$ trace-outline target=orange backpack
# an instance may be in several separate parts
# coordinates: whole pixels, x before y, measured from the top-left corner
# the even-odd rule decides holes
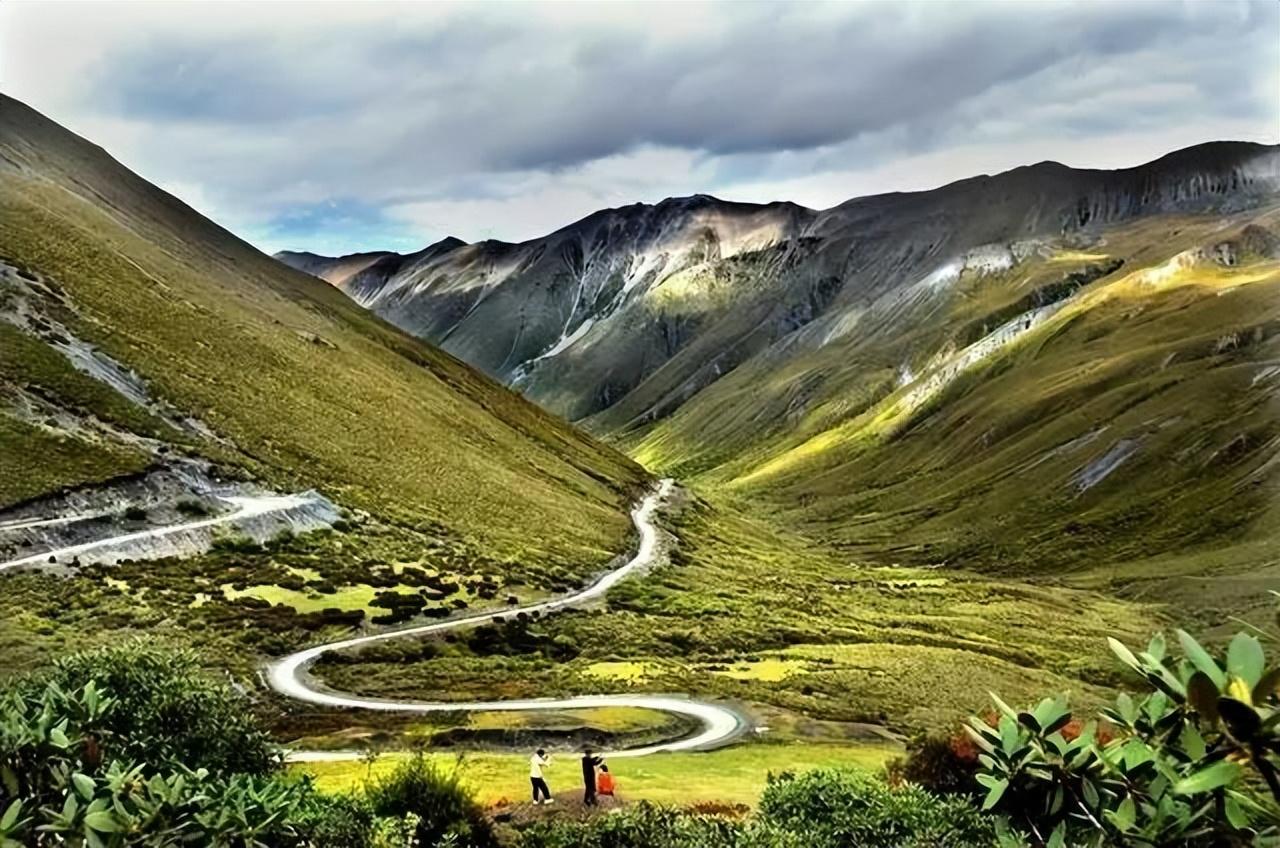
[[[607,772],[603,772],[598,775],[597,782],[597,793],[603,795],[613,795],[615,791],[615,780],[611,773]]]

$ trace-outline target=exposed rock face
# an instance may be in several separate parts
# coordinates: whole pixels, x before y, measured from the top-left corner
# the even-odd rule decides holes
[[[469,245],[450,238],[409,256],[364,254],[329,260],[309,254],[279,253],[276,258],[330,281],[393,324],[440,345],[572,420],[597,415],[592,425],[610,431],[659,420],[746,360],[791,339],[799,348],[826,343],[852,332],[886,331],[925,307],[964,273],[998,273],[1027,258],[1044,238],[1077,237],[1086,241],[1106,226],[1145,215],[1168,212],[1236,212],[1274,195],[1280,187],[1280,153],[1276,147],[1225,141],[1182,150],[1137,168],[1115,171],[1079,170],[1049,162],[962,181],[931,191],[859,198],[821,212],[786,203],[753,206],[698,196],[602,211],[542,238],[518,244],[489,241]]]

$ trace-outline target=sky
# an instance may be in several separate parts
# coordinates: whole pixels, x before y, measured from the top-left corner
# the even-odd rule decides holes
[[[1280,5],[1273,0],[1180,2],[983,2],[471,3],[44,3],[0,2],[0,89],[104,147],[123,163],[266,251],[297,249],[329,254],[378,249],[412,251],[442,238],[523,240],[545,234],[601,208],[700,193],[741,201],[789,200],[822,209],[863,194],[920,189],[1049,159],[1080,167],[1127,167],[1192,144],[1220,138],[1280,142]]]

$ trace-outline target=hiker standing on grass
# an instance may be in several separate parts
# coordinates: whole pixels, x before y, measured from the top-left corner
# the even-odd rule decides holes
[[[530,757],[530,778],[534,804],[552,803],[553,800],[547,784],[543,776],[543,768],[548,767],[551,761],[545,750],[540,748]]]
[[[586,748],[581,761],[584,785],[584,792],[583,803],[587,806],[596,806],[597,802],[596,795],[597,788],[595,770],[597,766],[602,766],[604,762],[602,758],[594,756],[590,748]]]

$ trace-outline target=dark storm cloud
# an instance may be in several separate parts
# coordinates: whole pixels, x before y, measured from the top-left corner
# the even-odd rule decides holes
[[[995,86],[1026,78],[1073,57],[1094,62],[1159,45],[1176,51],[1152,62],[1178,61],[1179,39],[1243,36],[1275,13],[1258,6],[1243,20],[1228,14],[1180,14],[1164,4],[853,7],[842,17],[809,14],[805,6],[768,8],[701,39],[672,43],[642,31],[561,33],[549,28],[451,20],[420,31],[385,32],[369,27],[322,37],[210,37],[194,32],[175,42],[142,44],[105,57],[91,100],[134,117],[235,125],[393,118],[388,134],[402,145],[395,156],[425,145],[444,164],[499,170],[566,167],[649,144],[686,148],[712,154],[765,153],[823,147],[900,124],[931,120]]]
[[[1261,3],[739,3],[719,5],[504,4],[313,4],[131,6],[128,21],[79,22],[50,14],[48,43],[79,42],[90,55],[58,114],[96,120],[107,142],[154,180],[190,184],[215,207],[234,211],[272,239],[351,228],[374,235],[390,209],[416,209],[416,221],[500,229],[505,198],[547,229],[604,205],[700,190],[733,194],[739,184],[780,184],[824,173],[863,171],[963,147],[1015,150],[1055,139],[1082,141],[1141,131],[1148,137],[1221,138],[1220,126],[1274,126],[1280,42],[1280,5]],[[288,218],[297,209],[323,210],[335,199],[367,206],[355,220]],[[999,162],[1022,164],[1016,152]]]

